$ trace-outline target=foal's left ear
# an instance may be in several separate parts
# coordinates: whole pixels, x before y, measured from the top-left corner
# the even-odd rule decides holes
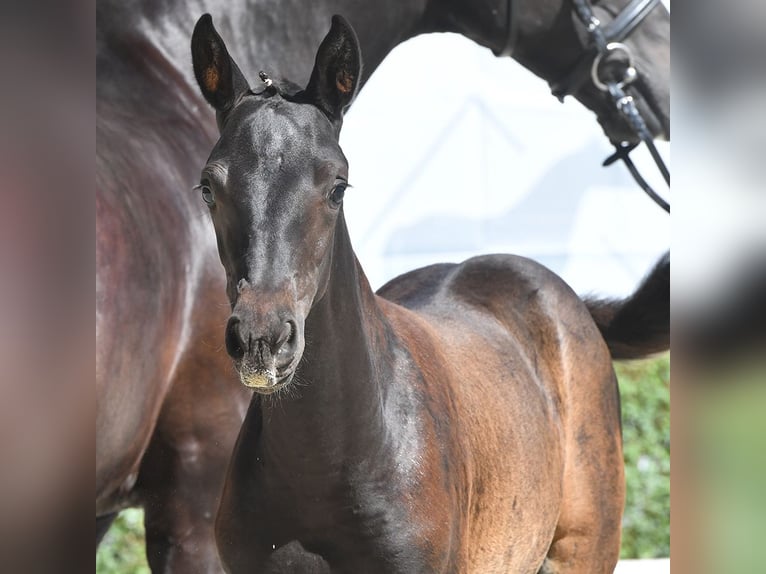
[[[354,31],[348,22],[342,16],[336,15],[332,17],[331,28],[319,47],[311,77],[305,91],[309,99],[329,116],[334,123],[339,123],[347,106],[351,103],[357,90],[361,73],[361,54],[358,40]]]

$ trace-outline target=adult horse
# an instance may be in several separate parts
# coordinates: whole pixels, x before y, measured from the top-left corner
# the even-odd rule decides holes
[[[618,390],[607,343],[659,348],[667,344],[667,331],[647,340],[641,327],[615,338],[602,320],[606,343],[588,307],[560,278],[531,260],[507,255],[478,256],[461,264],[438,264],[398,276],[374,295],[353,252],[342,212],[349,168],[338,142],[344,110],[356,93],[361,69],[359,45],[348,23],[337,15],[319,49],[305,90],[285,81],[252,90],[208,16],[200,18],[192,39],[193,68],[203,96],[216,110],[221,134],[204,167],[199,186],[214,226],[232,308],[224,341],[244,385],[256,391],[233,454],[217,522],[218,548],[229,572],[423,572],[612,573],[618,559],[624,491]],[[597,318],[608,308],[618,313],[636,305],[644,295],[597,307]],[[638,292],[652,292],[654,275]],[[667,309],[660,296],[649,303]]]
[[[146,510],[147,554],[152,570],[201,571],[219,568],[212,536],[212,522],[226,462],[249,398],[236,383],[220,341],[228,313],[216,250],[197,196],[177,192],[190,186],[215,136],[215,120],[194,88],[188,69],[187,37],[200,13],[206,9],[220,15],[222,32],[236,41],[242,69],[252,75],[261,69],[300,80],[308,79],[311,58],[333,13],[344,13],[357,28],[367,64],[359,81],[361,85],[394,46],[420,32],[457,31],[500,53],[507,42],[509,5],[506,0],[391,2],[322,1],[309,3],[257,1],[184,3],[179,1],[130,3],[107,0],[97,2],[97,233],[96,254],[97,406],[96,498],[97,540],[120,509],[141,504]],[[515,58],[534,72],[554,82],[572,66],[583,49],[583,35],[565,0],[549,0],[517,5]],[[667,75],[668,17],[663,8],[654,9],[628,40],[641,70],[651,71],[644,83],[635,83],[655,134],[668,134]],[[628,139],[623,121],[615,116],[608,98],[587,84],[576,95],[596,112],[612,139]],[[619,11],[622,2],[597,5],[606,22]]]

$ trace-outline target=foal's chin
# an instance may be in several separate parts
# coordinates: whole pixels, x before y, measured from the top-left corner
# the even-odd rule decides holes
[[[248,388],[259,394],[268,395],[276,392],[288,385],[292,380],[294,375],[294,371],[290,371],[285,373],[280,373],[264,371],[255,371],[239,368],[238,371],[241,383]]]

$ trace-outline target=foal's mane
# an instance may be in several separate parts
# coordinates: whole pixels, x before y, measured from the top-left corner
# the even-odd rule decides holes
[[[271,83],[259,91],[257,88],[251,88],[247,95],[259,96],[267,99],[278,95],[287,101],[298,103],[309,103],[306,93],[304,88],[289,80],[283,78],[278,80],[271,80]]]

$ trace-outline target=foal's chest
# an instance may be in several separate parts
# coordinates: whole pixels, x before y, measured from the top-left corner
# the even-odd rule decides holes
[[[260,545],[272,550],[296,540],[308,551],[320,556],[330,564],[333,572],[362,572],[411,573],[435,570],[428,565],[433,563],[432,533],[419,525],[427,524],[411,504],[410,495],[402,490],[402,486],[389,473],[388,480],[342,481],[309,484],[300,480],[283,481],[278,485],[265,476],[261,489],[258,535]]]

